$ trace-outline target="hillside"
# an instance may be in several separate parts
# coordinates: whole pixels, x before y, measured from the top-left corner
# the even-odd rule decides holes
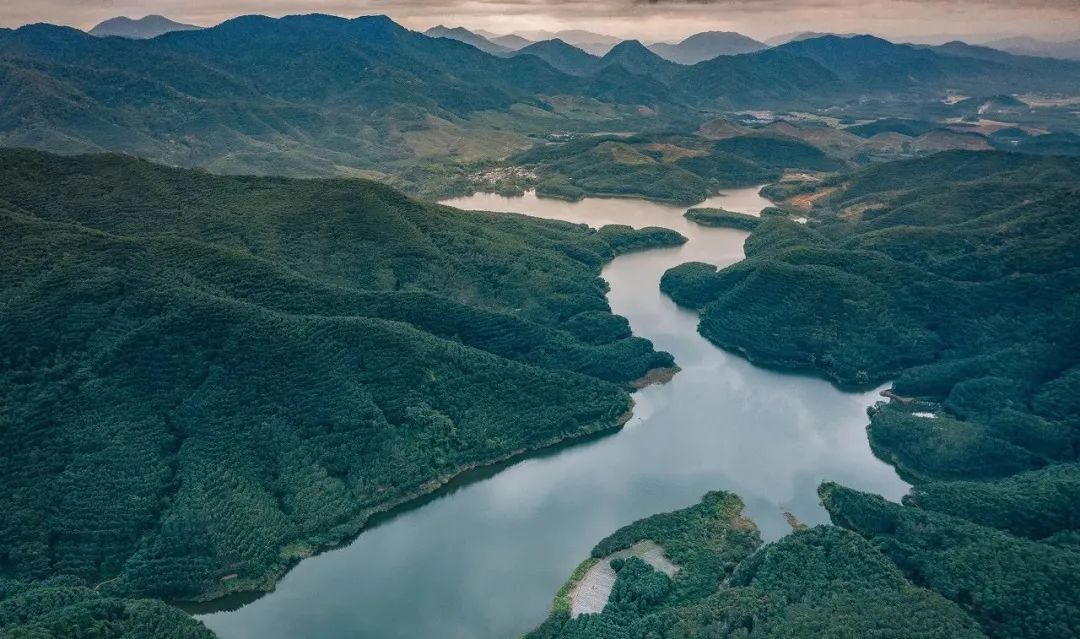
[[[671,577],[635,557],[613,559],[617,577],[602,613],[572,616],[568,603],[581,576],[579,568],[556,597],[550,617],[526,637],[530,639],[582,639],[598,637],[717,638],[851,637],[973,639],[984,636],[960,608],[941,596],[908,583],[897,568],[857,534],[826,525],[797,531],[777,542],[763,546],[754,523],[743,517],[740,498],[726,493],[708,493],[697,506],[642,519],[619,530],[597,544],[583,568],[643,540],[659,543],[665,557],[679,569]]]
[[[205,598],[232,591],[267,589],[294,561],[350,538],[372,514],[432,490],[460,472],[580,435],[617,428],[628,415],[630,381],[673,362],[609,312],[599,268],[617,252],[686,241],[670,230],[609,227],[599,230],[505,214],[471,213],[416,202],[372,182],[219,177],[118,156],[59,157],[36,152],[0,150],[0,259],[3,263],[0,388],[5,445],[0,453],[0,548],[0,577],[28,582],[62,576],[95,586],[103,597]]]

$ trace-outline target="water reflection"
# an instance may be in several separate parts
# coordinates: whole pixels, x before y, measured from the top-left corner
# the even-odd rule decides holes
[[[614,311],[628,317],[635,333],[652,339],[658,348],[672,352],[683,370],[669,383],[637,392],[635,417],[621,433],[521,462],[401,514],[359,536],[350,546],[302,562],[282,580],[277,591],[237,610],[200,617],[224,639],[317,637],[324,638],[511,638],[542,621],[555,590],[599,539],[635,518],[692,504],[707,490],[722,488],[738,493],[768,540],[787,533],[784,510],[810,525],[828,520],[816,497],[816,485],[827,479],[896,499],[908,489],[891,468],[872,456],[865,435],[865,408],[877,399],[876,392],[843,393],[821,380],[766,371],[713,347],[696,333],[697,315],[677,307],[657,290],[659,278],[667,268],[692,259],[726,265],[742,258],[743,232],[699,227],[682,218],[682,208],[637,200],[589,199],[576,203],[480,194],[447,202],[460,208],[513,211],[599,226],[608,223],[673,227],[691,239],[682,247],[637,253],[618,258],[602,272],[611,285],[609,300]],[[753,189],[740,189],[702,204],[755,214],[769,204]]]

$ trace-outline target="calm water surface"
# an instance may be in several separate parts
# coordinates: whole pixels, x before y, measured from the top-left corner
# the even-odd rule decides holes
[[[670,383],[636,392],[635,418],[619,433],[510,466],[488,478],[462,486],[363,533],[349,546],[303,561],[281,581],[276,591],[236,610],[203,615],[199,618],[225,639],[365,638],[510,639],[542,622],[555,591],[596,542],[620,526],[647,515],[691,505],[707,490],[724,489],[739,494],[768,541],[790,531],[782,515],[787,510],[809,525],[828,521],[815,493],[818,483],[828,479],[897,500],[908,489],[891,468],[872,456],[867,442],[865,409],[878,399],[877,392],[845,393],[820,380],[762,370],[709,344],[696,332],[697,314],[679,308],[659,292],[658,281],[667,268],[692,260],[724,265],[740,260],[745,232],[699,227],[682,219],[683,208],[638,200],[588,199],[574,203],[546,199],[479,194],[445,202],[459,208],[517,212],[599,226],[610,223],[674,228],[691,240],[685,246],[620,256],[603,270],[613,311],[629,318],[633,331],[673,354],[682,370]],[[701,204],[754,214],[770,204],[753,189],[735,190]]]

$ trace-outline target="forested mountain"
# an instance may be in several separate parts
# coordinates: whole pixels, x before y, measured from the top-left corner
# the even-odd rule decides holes
[[[767,45],[735,32],[709,31],[693,35],[676,44],[658,43],[648,46],[651,50],[662,57],[671,61],[686,65],[691,65],[723,55],[731,55],[756,52],[765,49]]]
[[[995,153],[948,152],[923,159],[889,163],[821,183],[779,184],[768,192],[792,207],[812,203],[809,226],[778,218],[763,219],[746,241],[747,260],[721,271],[703,264],[685,264],[666,273],[661,286],[681,304],[702,309],[700,332],[715,343],[769,366],[814,370],[844,384],[862,385],[893,378],[893,400],[874,409],[868,431],[872,449],[915,486],[903,506],[829,484],[820,491],[835,523],[862,535],[894,563],[909,581],[955,602],[991,637],[1073,636],[1080,628],[1073,612],[1078,604],[1076,541],[1080,533],[1075,497],[1080,476],[1080,290],[1079,162],[1074,159]]]
[[[0,150],[0,260],[5,276],[0,294],[0,403],[5,446],[0,451],[0,577],[28,582],[66,576],[108,597],[198,598],[231,591],[268,588],[293,562],[354,535],[372,514],[434,489],[460,471],[573,437],[617,427],[628,413],[630,381],[673,361],[630,333],[626,320],[610,314],[598,269],[617,252],[686,241],[671,230],[606,227],[600,230],[506,214],[472,213],[416,202],[373,182],[219,177],[118,156],[60,157],[37,152]]]
[[[663,58],[651,51],[637,40],[627,40],[615,46],[601,58],[598,64],[598,69],[616,65],[620,66],[636,75],[647,75],[662,80],[669,78],[678,71],[678,65]]]
[[[137,39],[153,38],[169,32],[201,29],[197,26],[176,22],[159,15],[148,15],[139,19],[133,19],[122,16],[103,21],[91,29],[89,33],[95,36],[114,36]]]
[[[590,54],[559,39],[553,39],[530,44],[517,51],[514,55],[535,55],[556,69],[569,74],[581,76],[590,75],[598,66],[600,58]]]
[[[680,84],[694,89],[700,99],[719,106],[733,108],[751,103],[764,104],[798,103],[804,105],[822,104],[829,101],[840,99],[845,87],[835,74],[811,59],[794,56],[775,50],[768,50],[755,54],[732,56],[722,56],[683,69],[679,74]]]

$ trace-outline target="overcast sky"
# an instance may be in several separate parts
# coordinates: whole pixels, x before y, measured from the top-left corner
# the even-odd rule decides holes
[[[894,38],[934,39],[961,36],[973,41],[1001,35],[1026,34],[1061,38],[1080,37],[1080,0],[0,0],[0,26],[12,27],[41,21],[86,28],[115,15],[138,17],[154,12],[180,21],[209,26],[238,15],[257,13],[275,16],[319,12],[348,16],[383,13],[411,28],[422,29],[440,23],[504,33],[518,30],[578,28],[646,40],[674,40],[702,30],[734,30],[762,39],[779,34],[800,31],[863,32]]]

